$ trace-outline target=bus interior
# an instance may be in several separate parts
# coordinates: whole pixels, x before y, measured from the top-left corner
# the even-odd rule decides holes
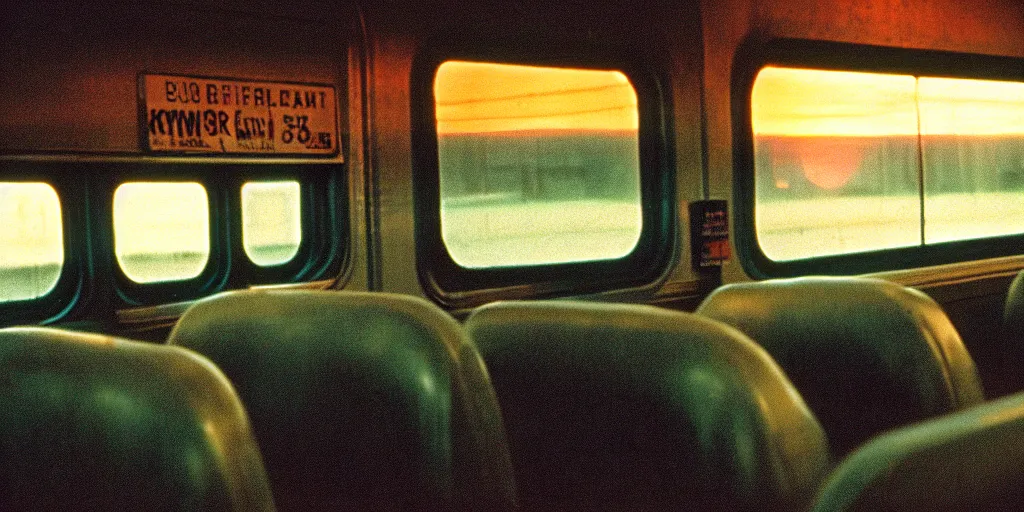
[[[0,510],[1007,510],[1024,502],[1024,6],[1019,0],[560,0],[386,2],[379,0],[15,0],[0,9],[0,424]]]

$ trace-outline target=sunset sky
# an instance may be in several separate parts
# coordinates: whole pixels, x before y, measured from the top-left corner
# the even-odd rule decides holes
[[[987,135],[1024,134],[1024,83],[1014,82],[921,77],[919,84],[922,120],[922,131],[923,135],[942,134]]]
[[[627,77],[621,72],[449,61],[439,67],[434,84],[434,90],[437,109],[438,134],[474,133],[527,130],[621,130],[636,131],[638,127],[637,96]]]
[[[913,135],[917,133],[917,123],[915,103],[915,79],[910,76],[878,75],[863,73],[808,70],[767,67],[760,72],[754,84],[751,101],[752,119],[755,135],[795,135],[802,136],[825,135]]]
[[[759,73],[753,88],[751,101],[753,128],[756,135],[814,136],[819,135],[861,136],[916,135],[918,131],[918,105],[920,109],[922,133],[926,135],[991,135],[1024,134],[1024,83],[923,77],[919,81],[910,75],[895,75],[767,67]]]

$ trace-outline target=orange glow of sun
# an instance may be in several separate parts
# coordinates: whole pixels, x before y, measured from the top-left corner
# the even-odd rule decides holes
[[[904,75],[772,67],[765,67],[756,77],[751,96],[752,129],[756,138],[770,141],[773,165],[798,164],[807,180],[823,189],[837,189],[846,184],[856,173],[866,152],[879,144],[879,138],[947,136],[963,137],[1024,136],[1024,83],[984,80],[923,77]]]

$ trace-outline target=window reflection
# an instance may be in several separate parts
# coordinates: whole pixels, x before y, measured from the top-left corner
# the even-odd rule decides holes
[[[755,228],[762,251],[771,259],[780,261],[916,245],[920,241],[915,80],[912,76],[765,67],[754,83],[751,102],[755,158]]]
[[[768,67],[761,71],[754,84],[751,101],[755,159],[755,225],[760,247],[769,258],[779,261],[1001,235],[1024,233],[1024,83]]]

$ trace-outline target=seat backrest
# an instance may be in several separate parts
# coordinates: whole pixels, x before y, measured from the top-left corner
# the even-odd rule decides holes
[[[1005,350],[1004,371],[1012,386],[1017,390],[1024,388],[1024,371],[1021,370],[1021,366],[1024,362],[1024,271],[1020,271],[1011,284],[1006,299],[1003,317],[1002,334]]]
[[[523,507],[530,510],[590,510],[785,509],[794,507],[811,494],[823,476],[828,451],[821,428],[776,365],[761,348],[734,329],[707,319],[648,306],[560,301],[494,303],[474,310],[464,326],[483,356],[502,407]]]
[[[482,363],[453,318],[426,300],[393,294],[326,291],[251,290],[225,293],[198,302],[187,310],[170,335],[169,342],[194,349],[212,359],[233,382],[250,415],[279,508],[290,510],[381,510],[508,509],[515,505],[514,485],[500,414]]]
[[[209,361],[188,350],[49,328],[10,328],[0,330],[0,499],[3,510],[274,510],[269,484],[246,414],[227,380]]]
[[[882,431],[977,404],[984,397],[974,364],[956,330],[939,305],[921,292],[879,279],[810,277],[726,285],[713,292],[698,308],[696,313],[733,325],[764,347],[784,370],[822,424],[836,455],[841,456]]]
[[[901,428],[876,437],[849,455],[830,476],[816,500],[813,510],[823,512],[854,511],[889,511],[1018,510],[1024,499],[1024,394],[1015,394],[949,415]]]

